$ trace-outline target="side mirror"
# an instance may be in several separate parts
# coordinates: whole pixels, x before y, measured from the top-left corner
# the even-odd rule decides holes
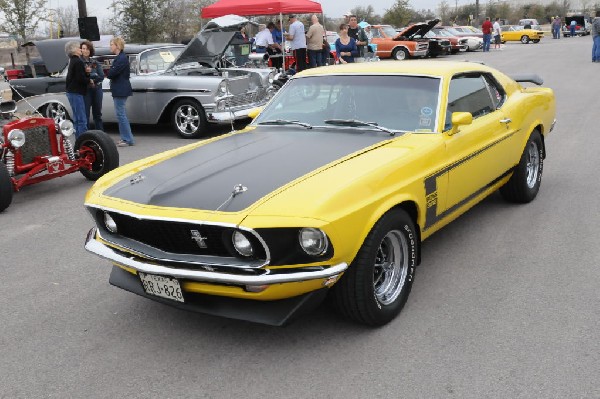
[[[469,125],[473,122],[473,115],[469,112],[453,112],[451,116],[451,120],[452,126],[451,130],[447,134],[451,136],[457,133],[460,126]]]
[[[259,108],[255,108],[249,111],[248,116],[249,117],[252,119],[254,119],[259,115],[263,108],[261,107],[257,107]]]

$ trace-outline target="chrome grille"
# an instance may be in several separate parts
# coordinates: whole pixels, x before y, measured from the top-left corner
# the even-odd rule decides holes
[[[234,107],[241,106],[251,104],[261,100],[265,98],[266,94],[265,89],[261,87],[256,91],[233,96],[228,99],[228,107]]]
[[[421,42],[417,43],[417,46],[418,50],[427,50],[428,48],[428,43],[426,42]]]
[[[228,89],[231,94],[237,95],[245,93],[248,89],[250,85],[250,81],[248,76],[230,78],[228,82]]]
[[[36,156],[48,156],[52,155],[51,145],[47,126],[37,126],[27,129],[23,129],[25,136],[25,144],[20,148],[22,162],[25,164],[32,163]]]

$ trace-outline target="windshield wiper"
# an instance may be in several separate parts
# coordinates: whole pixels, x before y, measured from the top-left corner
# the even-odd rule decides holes
[[[384,132],[388,133],[392,136],[399,132],[399,131],[380,126],[375,122],[368,122],[352,119],[329,119],[324,121],[324,123],[337,126],[362,127],[368,126]]]
[[[298,121],[299,120],[286,120],[278,119],[276,120],[270,120],[257,123],[260,125],[290,125],[288,124],[298,125],[304,127],[308,129],[312,129],[313,128],[310,124]]]

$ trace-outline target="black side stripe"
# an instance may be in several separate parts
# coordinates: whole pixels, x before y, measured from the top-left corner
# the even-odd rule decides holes
[[[438,198],[437,191],[437,178],[454,169],[477,156],[483,152],[488,150],[500,143],[510,138],[520,130],[517,130],[499,139],[455,162],[446,166],[439,170],[427,176],[424,180],[426,199],[426,217],[424,230],[429,228],[483,192],[511,173],[514,170],[511,168],[498,177],[469,195],[458,203],[440,214],[437,211]]]

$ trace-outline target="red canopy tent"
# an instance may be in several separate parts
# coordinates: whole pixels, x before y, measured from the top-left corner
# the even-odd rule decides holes
[[[243,16],[262,15],[293,14],[322,13],[322,9],[321,4],[315,1],[307,0],[220,0],[215,3],[206,7],[201,10],[201,18],[214,18],[230,14]]]

